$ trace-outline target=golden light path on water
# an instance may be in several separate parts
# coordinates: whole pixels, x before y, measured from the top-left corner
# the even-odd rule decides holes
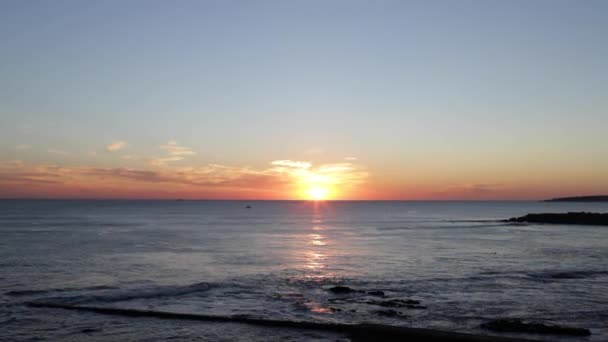
[[[307,279],[322,280],[336,276],[331,272],[327,272],[328,248],[329,242],[325,233],[326,228],[323,222],[322,206],[327,204],[323,201],[314,200],[312,204],[311,232],[307,235],[306,246],[304,252],[305,268],[311,272],[306,275]],[[319,303],[314,301],[310,301],[305,304],[311,312],[321,314],[332,314],[333,312],[330,308],[326,307]]]

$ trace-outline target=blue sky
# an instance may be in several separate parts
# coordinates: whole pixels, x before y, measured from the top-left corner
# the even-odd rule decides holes
[[[608,182],[601,174],[608,172],[608,144],[604,129],[608,126],[608,43],[608,2],[602,1],[100,1],[4,1],[0,3],[0,160],[18,160],[30,163],[145,168],[150,166],[102,152],[111,142],[124,141],[128,156],[162,157],[160,146],[172,140],[197,152],[175,165],[206,165],[212,163],[261,167],[273,160],[286,159],[328,163],[355,155],[372,173],[402,185],[416,180],[400,179],[400,174],[449,173],[455,177],[436,176],[435,182],[444,186],[475,183],[476,177],[488,182],[527,184],[520,179],[528,172],[518,162],[543,170],[562,170],[554,182],[587,175],[600,185]],[[571,166],[574,159],[583,166]]]

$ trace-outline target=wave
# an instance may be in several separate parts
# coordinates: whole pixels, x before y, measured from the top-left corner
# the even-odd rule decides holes
[[[92,290],[107,290],[118,289],[117,287],[109,286],[101,285],[103,286],[96,286],[81,288],[56,288],[40,290],[18,290],[5,292],[5,295],[17,297],[22,296],[30,296],[41,295],[50,293],[63,292],[81,291]]]
[[[491,271],[482,272],[478,273],[478,277],[509,278],[515,278],[525,280],[542,281],[557,280],[580,279],[590,278],[608,275],[608,270],[544,270],[546,271],[526,272],[519,272],[513,271],[509,272]],[[475,278],[474,276],[469,278]]]
[[[520,338],[515,339],[506,337],[476,335],[472,334],[456,332],[449,332],[429,329],[365,323],[349,324],[306,321],[280,320],[258,318],[245,315],[220,316],[216,315],[198,314],[117,308],[72,305],[43,302],[30,302],[28,306],[38,308],[51,308],[92,312],[102,314],[132,317],[149,317],[178,320],[191,320],[213,322],[240,323],[267,327],[299,329],[304,330],[316,330],[336,332],[346,334],[354,341],[369,341],[386,340],[390,341],[405,340],[449,341],[472,342],[494,341],[499,342],[530,341]]]
[[[581,279],[594,277],[599,276],[608,275],[608,271],[602,270],[580,270],[578,271],[550,271],[539,273],[529,274],[529,276],[533,278],[548,279]]]
[[[166,286],[143,289],[130,289],[112,293],[79,295],[67,297],[59,297],[47,298],[46,301],[57,303],[74,304],[78,304],[94,302],[103,303],[108,303],[132,300],[137,299],[145,299],[165,297],[172,297],[185,295],[209,290],[212,286],[211,284],[203,282],[184,286]]]
[[[450,225],[437,225],[433,226],[425,227],[425,229],[463,229],[486,228],[494,228],[505,227],[522,226],[528,224],[512,223],[508,223],[493,221],[467,221],[468,223],[477,223],[473,225],[456,225],[458,224]],[[387,226],[383,227],[376,228],[381,231],[392,231],[409,230],[418,229],[421,227],[415,226],[395,226],[393,227]],[[491,222],[494,224],[480,224],[484,222]],[[446,223],[449,221],[442,221],[441,222]]]

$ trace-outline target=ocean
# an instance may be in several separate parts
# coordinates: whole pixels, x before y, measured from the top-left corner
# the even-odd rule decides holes
[[[350,323],[364,322],[503,336],[515,336],[555,341],[608,341],[608,227],[504,223],[498,220],[529,213],[580,211],[608,212],[608,203],[548,203],[527,201],[447,202],[381,201],[118,201],[0,200],[0,341],[348,341],[347,337],[328,332],[252,326],[244,324],[117,316],[28,306],[32,301],[156,311],[303,321]],[[591,337],[571,337],[501,334],[482,329],[479,325],[492,319],[510,317],[591,329]],[[416,305],[389,309],[380,303],[390,299],[408,300]],[[354,292],[336,293],[330,290],[335,286],[348,286]]]

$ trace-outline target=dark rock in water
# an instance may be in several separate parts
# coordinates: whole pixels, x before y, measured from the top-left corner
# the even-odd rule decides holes
[[[406,308],[411,309],[427,309],[427,307],[422,305],[406,305]]]
[[[439,330],[367,323],[337,323],[306,321],[295,321],[259,318],[242,315],[225,316],[169,312],[131,309],[111,307],[102,307],[66,304],[47,302],[30,302],[25,305],[34,308],[53,308],[127,317],[145,317],[222,323],[241,323],[264,327],[291,328],[305,331],[312,330],[334,332],[345,334],[354,342],[400,341],[457,342],[512,342],[533,341],[519,338],[513,338],[493,336],[486,336]]]
[[[520,217],[516,217],[506,220],[506,222],[516,222],[539,223],[562,224],[592,225],[608,225],[608,213],[603,214],[601,213],[579,212],[570,212],[566,213],[550,213],[530,214]]]
[[[252,208],[251,205],[246,205],[245,208],[247,209],[251,209]]]
[[[507,319],[498,319],[482,324],[481,327],[489,330],[501,332],[516,332],[521,333],[544,334],[566,335],[579,336],[588,336],[592,334],[588,329],[546,324],[533,322],[529,323],[525,323],[520,319],[509,318]]]
[[[335,286],[328,289],[330,291],[337,294],[344,294],[357,292],[357,290],[355,290],[349,287],[345,286]]]
[[[367,293],[368,295],[377,296],[383,297],[386,294],[382,291],[378,290],[373,290],[375,291],[368,291]]]
[[[399,308],[405,307],[411,309],[426,309],[426,307],[421,305],[419,301],[409,299],[405,300],[401,299],[390,299],[392,300],[380,301],[370,301],[366,303],[376,305],[384,307]]]
[[[330,298],[327,300],[331,303],[336,304],[340,304],[351,303],[354,301],[350,300],[346,300],[345,298]]]
[[[394,310],[388,309],[390,310],[380,310],[373,312],[376,313],[378,315],[386,317],[397,317],[404,318],[408,317],[401,312]]]
[[[90,333],[99,332],[102,330],[98,328],[85,328],[81,330],[81,333]]]
[[[579,272],[562,272],[558,273],[555,273],[547,275],[551,278],[556,279],[577,279],[584,278],[586,274]]]

